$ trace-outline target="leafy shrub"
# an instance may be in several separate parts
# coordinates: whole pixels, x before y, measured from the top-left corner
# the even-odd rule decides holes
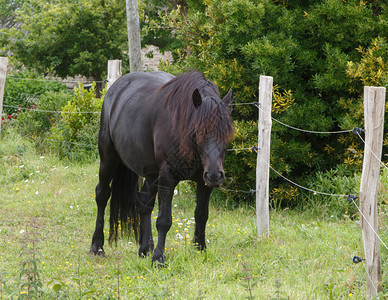
[[[6,107],[8,106],[29,108],[38,102],[41,95],[49,91],[56,92],[63,92],[67,89],[65,85],[57,81],[44,80],[44,77],[28,70],[19,71],[7,76],[4,93],[4,113],[10,115],[18,109]]]
[[[104,90],[101,98],[95,98],[96,86],[94,82],[90,89],[86,90],[82,84],[75,88],[74,94],[70,101],[62,108],[61,119],[55,126],[51,127],[51,133],[49,137],[49,141],[51,149],[58,153],[60,157],[75,160],[94,160],[97,156],[97,144],[100,113],[104,97],[106,91]]]
[[[352,84],[349,91],[352,92],[359,90],[361,95],[360,97],[351,99],[350,101],[340,103],[345,107],[349,107],[350,112],[344,119],[350,123],[354,115],[359,120],[363,120],[363,109],[362,86],[380,86],[388,88],[388,43],[385,38],[378,37],[372,41],[368,47],[358,47],[357,50],[361,55],[361,60],[358,62],[348,61],[346,73],[350,78]],[[388,118],[385,118],[384,150],[383,153],[386,153],[388,149]],[[388,102],[386,102],[386,111],[388,111]]]
[[[370,56],[365,50],[375,39],[379,40],[380,49],[372,61],[386,63],[386,47],[382,45],[385,35],[387,24],[384,19],[385,4],[379,3],[377,8],[358,1],[325,0],[306,3],[296,2],[260,0],[218,0],[206,2],[199,8],[187,2],[186,13],[182,14],[180,10],[172,11],[166,19],[176,38],[184,42],[185,46],[176,50],[179,58],[173,65],[163,64],[164,70],[173,72],[187,68],[195,68],[203,72],[218,85],[222,95],[232,88],[236,103],[257,102],[259,75],[272,75],[285,100],[291,93],[293,101],[288,101],[286,106],[274,105],[274,117],[283,122],[304,129],[319,131],[337,131],[363,126],[362,113],[354,115],[353,111],[362,111],[362,102],[358,101],[362,96],[361,84],[355,84],[348,62],[352,61],[355,76],[364,71],[364,77],[371,70],[368,66],[377,65],[364,62]],[[297,182],[307,182],[316,171],[334,169],[345,162],[354,170],[359,170],[362,144],[358,137],[350,134],[345,137],[338,135],[313,135],[290,130],[274,122],[271,139],[271,164],[276,170]],[[250,152],[230,153],[226,159],[226,170],[232,174],[233,182],[229,182],[228,187],[239,190],[249,190],[255,187],[254,175],[255,159]],[[254,125],[257,119],[257,109],[247,106],[235,106],[233,117],[237,125],[235,146],[252,147],[258,132],[244,125],[250,124]],[[283,193],[287,189],[283,179],[271,173],[271,196],[278,199],[280,195],[287,195],[288,199],[283,199],[283,205],[298,206],[299,192]],[[227,197],[250,201],[251,197],[247,197],[237,193],[228,193]],[[359,62],[367,67],[357,67]]]
[[[71,98],[71,94],[67,91],[60,91],[56,92],[52,91],[47,91],[40,96],[30,108],[30,110],[19,110],[15,123],[17,131],[24,136],[35,138],[44,138],[44,136],[50,133],[51,127],[56,125],[60,121],[61,117],[60,112],[62,108]]]
[[[335,168],[325,172],[318,171],[313,179],[308,183],[308,187],[314,191],[338,195],[350,195],[348,194],[358,195],[360,185],[361,177],[360,173],[355,173],[351,170],[348,169],[348,165],[339,165]],[[304,193],[303,198],[307,199],[305,203],[305,208],[317,211],[321,216],[327,214],[338,219],[344,216],[354,217],[358,212],[354,204],[349,202],[346,197],[324,195],[317,193]]]

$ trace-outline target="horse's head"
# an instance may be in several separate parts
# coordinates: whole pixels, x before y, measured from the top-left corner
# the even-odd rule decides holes
[[[223,167],[225,153],[226,149],[226,145],[223,143],[218,143],[212,138],[208,138],[210,139],[204,141],[201,146],[201,157],[203,168],[203,179],[206,185],[210,187],[215,187],[220,186],[223,182],[225,178],[225,173]]]
[[[204,127],[196,132],[197,146],[199,147],[199,151],[203,168],[203,179],[206,185],[210,187],[216,187],[221,185],[225,178],[225,173],[223,167],[224,159],[228,142],[233,132],[233,128],[230,116],[230,112],[228,106],[232,99],[232,95],[231,91],[221,100],[218,95],[211,93],[210,96],[203,91],[195,89],[193,96],[193,102],[196,109],[203,110],[207,116],[202,125]]]

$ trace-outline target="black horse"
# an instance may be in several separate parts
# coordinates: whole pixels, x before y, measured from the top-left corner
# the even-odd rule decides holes
[[[158,242],[152,260],[163,264],[166,235],[172,225],[171,206],[174,189],[179,181],[189,179],[197,182],[195,218],[196,223],[194,241],[198,249],[202,250],[206,248],[205,239],[205,228],[208,217],[208,205],[212,188],[219,186],[224,180],[223,162],[227,144],[233,134],[233,126],[228,105],[232,100],[231,91],[221,100],[218,89],[215,84],[205,79],[201,73],[195,72],[175,76],[162,72],[131,73],[122,77],[113,84],[106,94],[101,113],[101,124],[98,143],[100,158],[99,183],[96,187],[96,199],[98,210],[95,230],[90,253],[103,256],[104,233],[103,233],[105,208],[110,197],[110,227],[109,242],[116,241],[119,230],[134,232],[136,240],[140,242],[139,256],[144,256],[153,251],[154,247],[151,225],[151,215],[158,193],[159,209],[156,225],[158,233]],[[145,178],[142,183],[139,176]]]

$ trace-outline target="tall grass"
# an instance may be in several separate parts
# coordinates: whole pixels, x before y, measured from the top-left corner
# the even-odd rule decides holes
[[[173,201],[173,224],[166,241],[166,268],[157,268],[152,265],[150,257],[140,259],[137,255],[138,246],[131,240],[125,238],[120,240],[117,247],[106,246],[107,257],[103,258],[88,256],[96,215],[96,206],[94,200],[94,188],[97,182],[98,163],[86,164],[70,164],[48,154],[42,157],[34,152],[34,147],[16,134],[8,134],[0,142],[0,183],[0,299],[116,299],[240,299],[244,298],[273,299],[365,299],[366,285],[366,274],[362,263],[354,264],[351,259],[355,255],[363,257],[362,238],[358,220],[317,217],[317,213],[283,210],[270,213],[270,237],[257,239],[254,221],[254,210],[249,207],[238,207],[232,210],[211,204],[207,231],[208,248],[206,252],[197,252],[192,245],[194,227],[194,195],[183,183]],[[32,243],[36,251],[33,259],[41,281],[37,294],[22,285],[27,280],[20,261],[26,261],[26,249],[31,249]],[[383,240],[388,240],[388,208],[383,203],[380,207],[380,233]],[[388,286],[387,265],[387,251],[382,249],[383,274],[385,290]],[[155,224],[157,212],[155,208],[152,220]]]

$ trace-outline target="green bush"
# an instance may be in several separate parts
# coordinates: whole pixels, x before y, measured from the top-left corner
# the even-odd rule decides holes
[[[67,90],[66,85],[54,80],[47,80],[42,76],[28,70],[24,70],[19,72],[14,72],[10,75],[7,75],[4,93],[4,113],[10,115],[18,110],[6,106],[29,108],[37,103],[41,95],[49,91],[56,92],[63,92]]]
[[[350,194],[358,196],[361,178],[361,174],[358,172],[354,173],[353,171],[348,169],[348,165],[339,165],[335,168],[325,172],[318,171],[313,178],[307,185],[309,189],[320,192],[337,195],[348,195]],[[336,218],[349,217],[354,218],[358,212],[357,208],[355,207],[354,203],[347,201],[347,197],[331,196],[323,195],[318,193],[304,192],[302,198],[307,199],[304,207],[313,211],[320,215],[328,215]],[[358,200],[355,201],[358,205]]]
[[[363,127],[363,115],[353,113],[362,109],[362,102],[354,100],[362,98],[359,70],[369,70],[364,65],[369,66],[367,49],[377,38],[380,42],[380,50],[375,52],[374,60],[386,66],[387,51],[383,41],[388,25],[384,18],[387,6],[382,1],[370,5],[357,1],[326,0],[305,2],[258,0],[203,1],[203,7],[194,7],[188,0],[185,15],[178,9],[169,13],[167,25],[174,29],[175,38],[184,42],[185,47],[175,50],[179,57],[173,65],[167,64],[163,65],[164,70],[173,72],[188,68],[196,68],[217,84],[223,95],[232,87],[236,103],[257,102],[259,75],[273,76],[279,92],[285,99],[288,92],[293,99],[285,109],[280,106],[273,106],[273,117],[285,123],[300,128],[318,131],[335,131]],[[274,122],[271,139],[271,165],[282,174],[296,182],[308,182],[317,171],[335,169],[337,165],[348,163],[351,169],[361,170],[360,155],[363,145],[356,135],[313,135],[290,130]],[[227,154],[226,169],[233,180],[227,186],[240,190],[254,189],[255,184],[253,172],[255,158],[248,152]],[[239,126],[235,144],[240,148],[250,148],[257,137],[257,132],[244,124],[255,126],[257,119],[257,109],[251,106],[234,106],[233,117]],[[284,206],[298,206],[299,191],[286,192],[288,184],[276,174],[271,173],[271,196],[279,201],[284,197],[290,197],[281,201]],[[233,197],[237,200],[250,199],[237,193],[228,193],[226,197]],[[382,67],[382,72],[386,74],[386,67]],[[352,69],[348,62],[353,62]]]
[[[30,137],[36,140],[44,138],[50,131],[51,127],[56,125],[60,121],[61,117],[60,112],[62,108],[71,98],[71,93],[67,91],[60,91],[56,92],[52,91],[47,91],[41,95],[35,100],[35,104],[31,106],[31,110],[20,110],[15,119],[15,126],[17,131],[21,134],[27,137]]]
[[[52,127],[48,140],[51,149],[58,154],[62,158],[67,158],[73,160],[82,160],[91,161],[97,158],[97,145],[100,114],[101,108],[106,90],[102,91],[102,98],[96,98],[96,85],[94,82],[89,90],[84,89],[82,83],[75,89],[74,94],[70,101],[61,109],[61,120]]]

